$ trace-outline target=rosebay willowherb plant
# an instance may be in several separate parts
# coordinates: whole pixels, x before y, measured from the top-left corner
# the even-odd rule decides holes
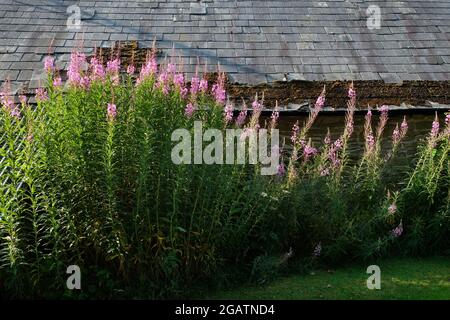
[[[438,252],[449,246],[449,124],[440,130],[437,119],[429,138],[425,141],[414,168],[392,187],[385,182],[384,174],[407,132],[406,120],[394,132],[389,157],[383,157],[380,144],[389,111],[382,106],[378,127],[373,131],[371,112],[366,116],[365,151],[357,165],[348,162],[347,145],[353,133],[356,91],[351,84],[344,132],[338,137],[326,136],[322,146],[313,145],[309,132],[325,103],[325,89],[319,97],[309,118],[303,125],[297,123],[293,129],[291,154],[286,154],[285,146],[269,151],[281,154],[277,176],[260,175],[261,164],[210,165],[201,162],[190,165],[175,165],[171,156],[173,149],[172,132],[181,128],[195,135],[195,123],[201,121],[203,130],[217,129],[223,133],[228,129],[242,129],[240,140],[265,127],[275,129],[279,120],[278,107],[264,126],[260,118],[263,100],[256,97],[251,103],[252,114],[245,106],[236,116],[226,96],[225,75],[221,72],[215,84],[196,73],[188,83],[173,57],[158,65],[153,49],[137,75],[133,64],[122,66],[118,54],[103,62],[100,57],[87,58],[81,51],[72,53],[66,84],[62,83],[52,57],[46,57],[44,67],[48,75],[47,86],[36,91],[37,105],[29,105],[24,96],[15,104],[7,83],[2,88],[0,120],[0,292],[8,296],[35,297],[172,297],[187,295],[199,279],[217,285],[252,274],[264,279],[278,271],[269,269],[287,265],[295,259],[309,258],[313,261],[332,261],[386,254],[405,248],[410,252]],[[78,265],[82,272],[83,290],[77,293],[66,289],[66,270],[69,265]]]
[[[173,59],[161,66],[157,65],[155,55],[150,53],[134,85],[133,69],[128,66],[126,75],[121,74],[120,60],[116,55],[104,65],[98,57],[87,58],[82,52],[73,52],[68,70],[68,80],[64,88],[56,73],[52,57],[45,58],[45,69],[48,74],[47,86],[36,91],[37,107],[23,102],[20,106],[13,103],[7,89],[2,97],[1,140],[3,178],[1,204],[1,275],[7,279],[5,290],[20,295],[56,295],[64,291],[66,267],[74,263],[88,273],[87,279],[112,278],[123,286],[149,288],[149,295],[175,294],[186,284],[196,279],[209,277],[228,263],[243,263],[257,252],[264,252],[256,240],[261,237],[261,226],[265,224],[276,206],[279,183],[274,183],[279,178],[260,176],[257,166],[243,164],[229,165],[175,165],[171,159],[172,143],[171,136],[176,129],[183,128],[193,131],[194,121],[201,121],[204,130],[243,127],[243,133],[260,128],[258,111],[246,121],[246,114],[235,124],[230,106],[225,107],[224,75],[220,74],[217,83],[211,84],[196,75],[188,85]],[[108,283],[97,290],[109,290]],[[255,100],[252,105],[259,106],[263,102]]]

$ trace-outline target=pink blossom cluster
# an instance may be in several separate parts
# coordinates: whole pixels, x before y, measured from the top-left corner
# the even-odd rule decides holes
[[[116,85],[120,84],[119,83],[120,62],[120,60],[119,58],[115,58],[107,62],[106,70],[106,74],[110,76],[112,82]]]
[[[141,68],[139,77],[137,80],[137,84],[139,84],[143,82],[146,78],[152,75],[155,75],[158,71],[158,67],[155,55],[153,52],[151,55],[148,55],[146,61]]]
[[[70,62],[68,69],[68,79],[70,84],[77,87],[88,87],[90,82],[88,77],[82,75],[83,66],[86,62],[86,58],[85,54],[78,52],[72,52]]]
[[[108,103],[107,108],[107,116],[110,121],[113,121],[115,118],[117,114],[117,109],[116,105],[112,103]]]
[[[54,71],[55,70],[54,59],[54,58],[50,56],[46,56],[44,59],[44,68],[47,73],[50,73]]]
[[[8,95],[10,84],[9,86],[9,81],[7,81],[4,89],[0,94],[0,102],[9,113],[12,117],[19,118],[21,117],[20,113],[19,108],[15,105],[13,100],[9,94]]]
[[[244,110],[241,111],[238,116],[236,120],[236,125],[239,127],[243,126],[244,122],[245,123],[247,115],[247,111],[244,107]]]
[[[224,118],[226,123],[228,123],[232,121],[233,117],[233,105],[230,103],[225,104],[224,113],[225,117]]]
[[[41,102],[43,101],[47,101],[48,99],[48,95],[47,91],[43,88],[37,88],[35,92],[36,96],[36,100]]]
[[[91,75],[91,80],[95,81],[96,80],[104,80],[106,75],[103,65],[100,60],[96,57],[92,57],[90,61]]]
[[[195,110],[195,109],[192,103],[188,103],[186,106],[185,111],[184,110],[186,117],[191,118]]]
[[[306,162],[310,157],[311,157],[317,154],[318,152],[319,151],[315,148],[309,145],[305,145],[303,148],[303,155]]]
[[[406,119],[406,117],[404,117],[403,121],[400,126],[400,129],[397,125],[393,132],[392,138],[394,145],[397,145],[406,135],[408,129],[408,125]]]
[[[217,104],[222,104],[224,103],[226,98],[225,85],[225,74],[221,73],[217,79],[217,83],[213,84],[212,89],[211,88],[212,94],[213,94]]]
[[[437,136],[439,133],[440,126],[438,116],[437,118],[437,114],[436,117],[432,124],[431,135],[432,138],[438,137]]]
[[[277,176],[284,176],[286,172],[285,166],[284,163],[280,163],[277,167]]]
[[[399,224],[399,225],[391,231],[391,234],[396,238],[400,237],[402,234],[404,230],[403,229],[403,225],[401,220]]]
[[[197,75],[194,75],[191,80],[190,85],[190,92],[192,96],[196,96],[199,90],[200,80]]]
[[[134,64],[129,64],[127,67],[127,74],[131,76],[132,75],[135,73],[135,68]]]

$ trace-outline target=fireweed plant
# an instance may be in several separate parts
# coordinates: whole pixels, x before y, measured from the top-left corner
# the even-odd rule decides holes
[[[256,96],[249,111],[245,105],[235,116],[233,105],[226,99],[225,76],[222,72],[215,83],[210,83],[197,73],[188,81],[173,58],[158,66],[153,49],[138,73],[134,64],[123,66],[117,55],[104,62],[100,57],[87,58],[82,52],[73,52],[67,72],[68,80],[64,85],[55,68],[53,57],[45,57],[44,66],[48,76],[46,86],[36,91],[37,105],[30,105],[22,95],[18,104],[14,101],[6,81],[1,93],[0,132],[0,293],[8,297],[186,297],[198,284],[219,286],[247,277],[259,281],[287,266],[296,264],[290,261],[333,263],[390,254],[443,252],[450,247],[450,164],[449,159],[450,115],[442,126],[437,117],[409,172],[393,185],[386,182],[385,173],[407,133],[407,118],[392,133],[392,149],[387,156],[382,154],[381,141],[388,119],[388,109],[384,105],[378,109],[378,123],[374,129],[372,110],[366,114],[364,153],[356,164],[348,162],[347,145],[353,133],[356,92],[352,84],[348,91],[349,102],[343,133],[334,139],[329,133],[321,146],[314,146],[308,134],[326,101],[325,87],[306,122],[294,125],[289,148],[283,147],[269,152],[278,152],[281,160],[276,176],[262,176],[258,165],[175,165],[171,160],[173,131],[182,127],[194,131],[194,121],[202,121],[203,130],[241,128],[243,140],[254,130],[277,127],[279,112],[277,107],[265,124],[260,118],[263,101]],[[78,265],[82,272],[82,292],[66,290],[66,270],[69,265]]]

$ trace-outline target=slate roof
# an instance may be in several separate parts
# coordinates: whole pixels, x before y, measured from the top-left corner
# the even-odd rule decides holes
[[[112,41],[138,40],[141,46],[151,46],[152,40],[156,37],[158,47],[169,54],[173,45],[188,68],[197,62],[197,56],[202,62],[206,61],[213,70],[218,62],[232,80],[242,83],[257,83],[281,80],[287,74],[288,79],[321,80],[383,80],[387,82],[399,82],[403,80],[450,80],[450,0],[415,0],[393,1],[338,0],[326,1],[298,0],[204,0],[198,1],[176,0],[81,0],[77,1],[59,0],[2,0],[0,4],[0,80],[9,77],[13,84],[34,87],[42,76],[42,61],[52,41],[51,53],[57,56],[59,67],[64,67],[79,38],[83,38],[87,54],[95,47],[110,47]],[[75,4],[81,8],[82,28],[77,32],[67,29],[68,7]],[[378,5],[381,9],[381,29],[369,30],[366,25],[367,17],[366,10],[371,5]]]

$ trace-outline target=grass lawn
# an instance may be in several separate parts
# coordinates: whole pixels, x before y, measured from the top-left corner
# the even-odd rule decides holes
[[[383,260],[376,263],[381,269],[381,290],[369,290],[365,284],[370,274],[366,274],[366,266],[356,266],[340,268],[336,270],[318,270],[306,275],[299,275],[280,278],[265,286],[245,286],[232,290],[212,294],[207,298],[214,299],[284,299],[288,300],[297,299],[439,299],[450,300],[450,258],[437,257],[433,258],[419,259],[408,258]]]

